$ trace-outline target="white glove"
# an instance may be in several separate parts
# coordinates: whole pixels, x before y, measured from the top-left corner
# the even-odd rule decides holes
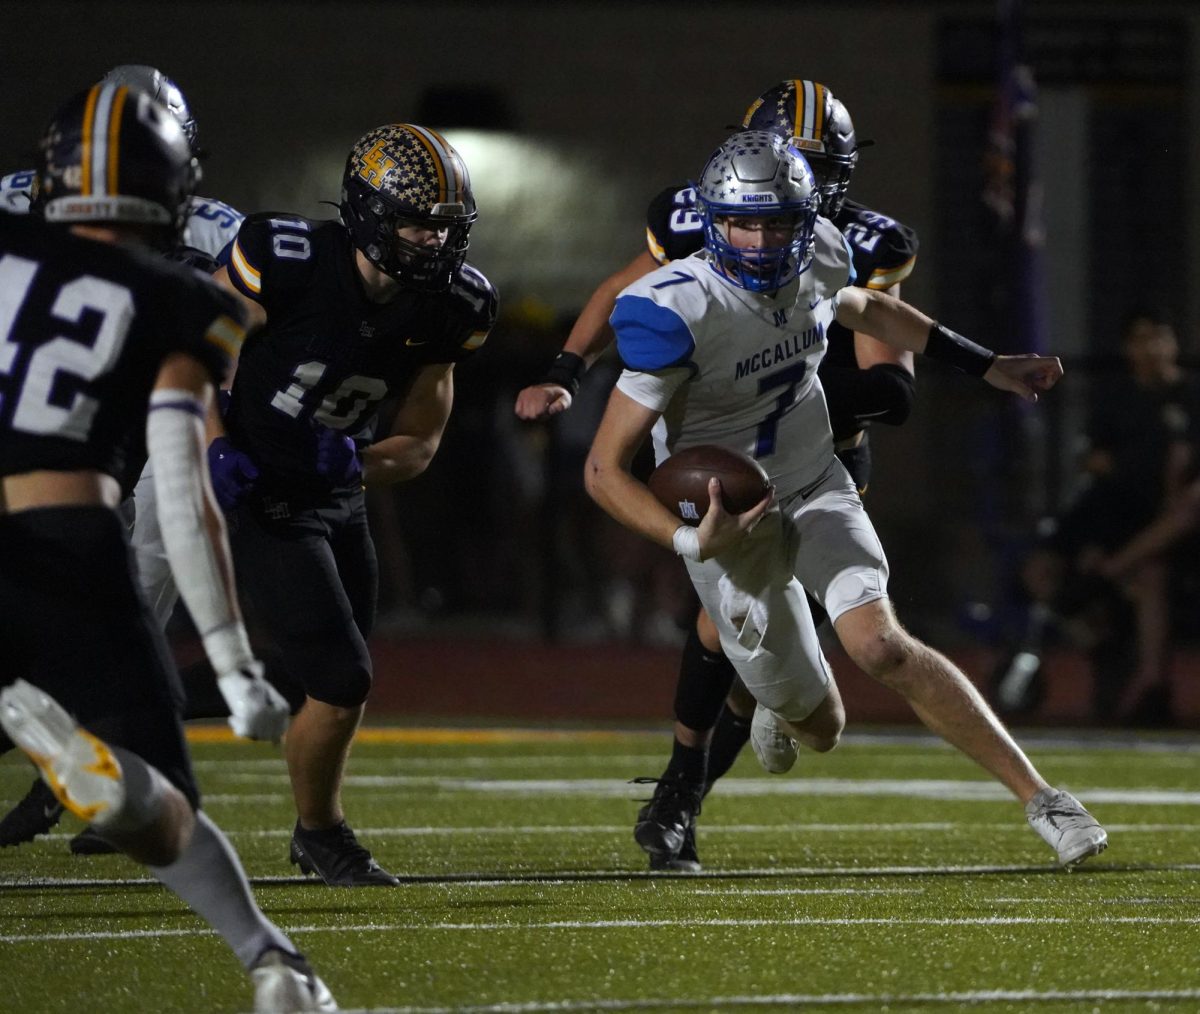
[[[229,724],[236,735],[250,739],[278,742],[287,728],[290,712],[287,702],[263,677],[264,668],[261,662],[253,660],[217,677],[218,687],[231,712]]]

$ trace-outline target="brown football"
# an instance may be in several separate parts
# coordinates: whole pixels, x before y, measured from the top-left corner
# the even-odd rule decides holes
[[[723,507],[730,513],[742,513],[762,500],[770,488],[770,482],[766,472],[755,460],[743,453],[716,445],[697,445],[675,453],[652,472],[647,485],[658,500],[684,522],[691,525],[698,525],[708,508],[708,479],[714,476],[721,481]]]

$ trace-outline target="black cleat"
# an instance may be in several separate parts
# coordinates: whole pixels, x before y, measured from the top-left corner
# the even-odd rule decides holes
[[[683,843],[677,855],[672,858],[657,856],[651,852],[649,859],[649,867],[651,871],[660,872],[673,872],[696,873],[701,872],[702,866],[698,858],[695,839],[695,822],[685,832]]]
[[[675,775],[669,773],[658,779],[648,778],[633,779],[635,783],[657,783],[653,796],[639,811],[634,830],[635,841],[651,856],[652,868],[667,869],[678,868],[665,864],[677,861],[694,826],[696,816],[700,813],[703,786],[689,782]],[[694,856],[694,837],[691,850]]]
[[[116,854],[120,851],[89,827],[70,839],[68,847],[72,855],[99,855]]]
[[[31,841],[38,835],[47,833],[58,824],[64,810],[47,784],[40,777],[35,780],[26,794],[0,821],[0,847],[16,846]]]
[[[316,831],[303,829],[297,820],[290,846],[290,861],[307,874],[314,874],[331,886],[398,886],[400,882],[398,878],[381,868],[367,849],[360,845],[353,832],[344,821],[330,829]]]

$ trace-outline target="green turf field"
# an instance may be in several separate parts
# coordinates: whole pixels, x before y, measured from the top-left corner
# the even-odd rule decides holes
[[[246,865],[263,908],[303,946],[344,1009],[383,1011],[687,1011],[776,1009],[1049,1011],[1200,1010],[1200,777],[1200,743],[1158,738],[1139,747],[1029,739],[1030,753],[1049,779],[1079,794],[1110,831],[1110,850],[1071,875],[1052,869],[1050,850],[1026,827],[1019,806],[958,755],[936,743],[885,737],[851,737],[829,756],[804,755],[791,775],[765,777],[748,752],[707,802],[698,841],[704,874],[651,876],[630,832],[642,787],[625,780],[659,772],[667,734],[470,735],[378,735],[356,747],[346,797],[349,819],[383,865],[405,878],[400,889],[349,890],[307,885],[286,862],[292,808],[279,752],[249,744],[197,742],[193,750],[209,813],[229,832]],[[231,954],[178,902],[122,857],[76,858],[65,846],[78,825],[68,816],[53,837],[0,853],[0,1012],[238,1011],[249,1008],[252,992]],[[5,809],[24,792],[33,771],[11,755],[0,760],[0,803]]]

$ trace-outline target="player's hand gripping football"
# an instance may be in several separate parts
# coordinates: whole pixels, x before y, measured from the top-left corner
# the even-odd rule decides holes
[[[236,735],[249,739],[278,742],[286,730],[289,720],[289,707],[285,699],[263,678],[264,666],[257,660],[252,660],[236,669],[217,676],[218,687],[230,710],[229,724]]]
[[[701,561],[718,555],[733,546],[749,532],[775,503],[775,490],[773,486],[760,502],[741,514],[729,514],[722,504],[722,489],[720,480],[714,476],[708,483],[709,507],[697,529],[699,540]]]
[[[1030,402],[1038,401],[1038,392],[1047,391],[1056,384],[1064,372],[1060,361],[1057,357],[1026,354],[1011,356],[997,356],[984,376],[984,380],[998,388],[1015,394]]]

